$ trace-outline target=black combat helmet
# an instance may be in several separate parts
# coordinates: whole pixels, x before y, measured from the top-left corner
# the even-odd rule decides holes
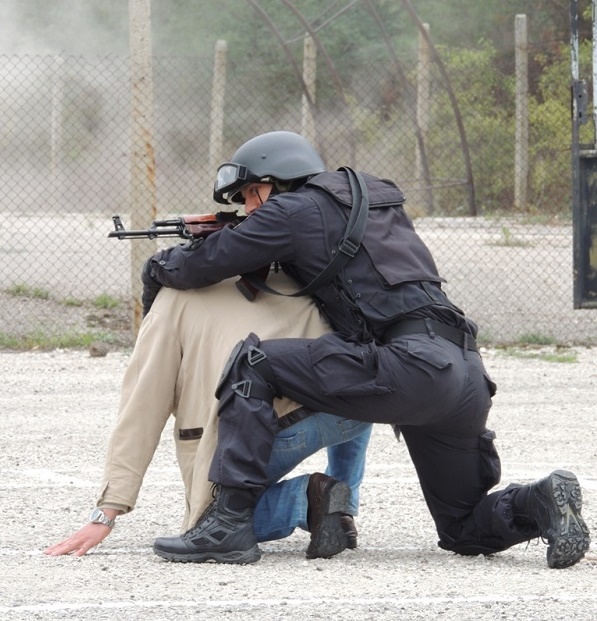
[[[250,183],[272,182],[280,192],[288,188],[290,183],[320,173],[325,172],[326,168],[320,156],[306,139],[298,134],[286,131],[276,131],[254,137],[241,146],[235,153],[230,161],[221,165],[218,169],[214,189],[213,197],[216,202],[225,204],[245,202],[239,189]]]

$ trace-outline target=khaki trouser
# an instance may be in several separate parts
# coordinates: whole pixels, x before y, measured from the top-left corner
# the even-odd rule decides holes
[[[119,508],[126,512],[134,508],[144,475],[158,445],[162,431],[170,415],[175,415],[175,440],[177,457],[185,488],[186,508],[182,530],[195,523],[211,500],[211,485],[207,476],[217,439],[217,402],[214,393],[219,377],[233,347],[251,331],[266,339],[284,337],[316,337],[330,330],[309,298],[291,298],[260,293],[255,302],[249,302],[239,293],[232,279],[200,290],[181,291],[165,288],[160,291],[149,314],[143,321],[130,362],[124,376],[118,420],[110,439],[98,505]],[[283,292],[296,289],[285,275],[271,273],[267,283]],[[278,415],[282,415],[298,406],[285,399],[274,402]]]

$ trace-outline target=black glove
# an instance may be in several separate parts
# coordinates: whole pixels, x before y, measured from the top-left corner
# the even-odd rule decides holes
[[[154,255],[144,264],[141,275],[141,279],[144,287],[142,296],[143,312],[143,318],[147,315],[160,289],[164,286],[160,280],[164,281],[167,286],[183,289],[188,288],[183,281],[178,282],[176,276],[185,266],[186,261],[191,251],[199,247],[203,242],[204,238],[199,238],[186,243],[161,250]]]
[[[145,263],[142,270],[141,277],[143,285],[142,301],[143,311],[143,318],[147,315],[150,310],[153,303],[162,286],[154,277],[153,267],[152,263],[156,256],[151,256]]]

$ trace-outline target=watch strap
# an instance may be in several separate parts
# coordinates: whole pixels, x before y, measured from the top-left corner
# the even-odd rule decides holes
[[[104,512],[99,508],[95,508],[91,513],[89,519],[91,523],[95,523],[102,524],[109,527],[109,528],[113,528],[115,524],[115,519],[111,519],[106,516]]]

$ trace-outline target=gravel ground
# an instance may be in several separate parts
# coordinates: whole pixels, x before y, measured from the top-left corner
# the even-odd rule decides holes
[[[558,571],[547,569],[544,544],[535,541],[490,558],[462,558],[440,550],[404,444],[397,444],[389,427],[376,426],[369,451],[359,519],[359,547],[329,560],[305,561],[304,554],[309,535],[299,531],[287,539],[262,545],[263,560],[251,566],[190,565],[165,563],[150,552],[154,537],[176,532],[183,517],[183,493],[168,430],[149,471],[135,512],[120,519],[114,533],[95,551],[82,559],[44,557],[42,550],[82,525],[96,497],[108,435],[115,419],[121,378],[130,353],[112,350],[106,357],[93,358],[87,352],[66,350],[41,353],[0,353],[0,368],[3,384],[3,425],[0,434],[1,559],[0,620],[59,619],[123,619],[264,620],[317,619],[374,620],[419,619],[470,620],[518,619],[547,620],[567,618],[583,621],[597,618],[597,555],[593,543],[587,558],[573,568]],[[547,350],[533,351],[540,358],[524,358],[494,349],[483,352],[486,363],[499,387],[491,417],[503,463],[503,482],[529,482],[561,467],[576,471],[583,487],[585,519],[593,531],[597,528],[597,451],[594,440],[597,367],[594,349],[576,348],[555,353],[575,353],[577,362],[550,362]],[[316,455],[301,466],[301,472],[324,468],[324,456]]]

